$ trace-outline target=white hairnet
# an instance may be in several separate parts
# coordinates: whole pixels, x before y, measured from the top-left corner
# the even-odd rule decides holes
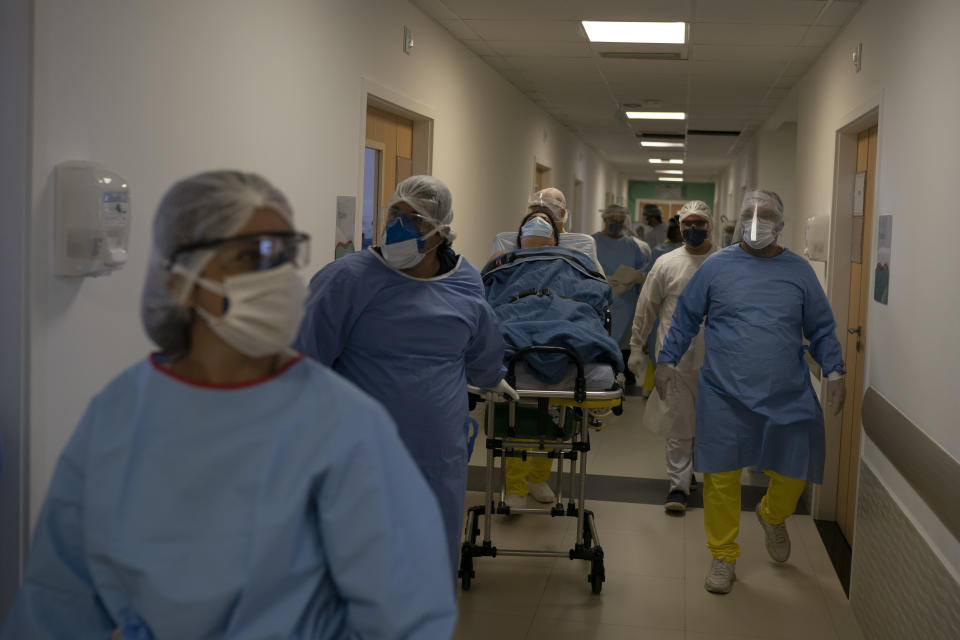
[[[777,217],[778,223],[782,226],[784,222],[784,210],[782,201],[778,194],[774,192],[765,190],[750,191],[745,193],[741,207],[741,213],[748,210],[755,211],[762,209],[770,210],[775,212]]]
[[[611,204],[600,210],[600,211],[604,220],[615,217],[622,217],[629,218],[629,214],[626,208],[617,204]]]
[[[533,210],[537,208],[550,214],[558,225],[565,226],[567,219],[567,215],[566,200],[564,194],[559,189],[552,187],[548,187],[533,194],[528,201],[528,210]]]
[[[694,216],[698,216],[703,218],[708,222],[710,227],[712,226],[711,208],[705,202],[698,200],[692,200],[686,202],[678,212],[679,223],[682,223],[687,217]]]
[[[177,249],[187,244],[232,236],[245,226],[256,210],[271,209],[292,223],[293,216],[292,208],[284,195],[264,178],[256,174],[230,170],[201,173],[178,181],[166,193],[159,204],[154,219],[152,249],[142,296],[141,317],[148,336],[166,353],[179,355],[189,351],[189,331],[194,315],[183,305],[194,283],[182,277],[174,291],[169,288],[170,260]],[[183,253],[176,258],[179,265],[198,276],[216,251],[207,249]]]
[[[449,227],[453,219],[452,200],[452,194],[443,182],[433,176],[423,175],[416,175],[407,178],[400,182],[390,200],[388,206],[392,207],[401,202],[408,204],[415,212],[431,220],[437,228],[440,235],[451,243],[455,238],[455,234]]]

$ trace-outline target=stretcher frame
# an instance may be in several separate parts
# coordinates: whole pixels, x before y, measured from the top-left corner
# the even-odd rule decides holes
[[[495,391],[469,387],[473,400],[486,402],[484,429],[486,437],[486,480],[484,504],[469,507],[465,525],[465,538],[462,544],[458,575],[463,590],[468,591],[475,576],[474,558],[505,556],[564,557],[591,562],[587,579],[594,594],[600,594],[605,579],[604,556],[592,511],[585,509],[587,455],[590,450],[590,430],[587,423],[592,410],[607,409],[618,415],[622,412],[623,389],[620,383],[606,391],[587,391],[582,360],[569,348],[551,346],[532,346],[518,351],[509,361],[506,379],[515,389],[521,400],[536,400],[538,407],[539,441],[532,441],[528,434],[521,438],[515,437],[518,401],[509,398],[505,399],[509,411],[507,437],[496,435],[495,418],[498,395]],[[496,547],[491,540],[492,519],[494,515],[508,516],[512,514],[539,515],[577,518],[577,532],[574,547],[566,551],[527,549],[504,549]],[[525,460],[529,457],[546,457],[558,460],[555,487],[556,504],[541,508],[511,508],[505,504],[506,481],[506,459],[511,457]],[[564,353],[576,364],[577,374],[573,390],[543,390],[516,388],[515,366],[527,355],[535,352]],[[566,417],[565,412],[572,412],[573,427],[567,439],[547,437],[546,424],[556,428],[549,415],[551,405],[564,408],[561,429]],[[494,503],[495,466],[499,458],[500,498]],[[568,461],[566,508],[563,504],[564,460]],[[483,520],[483,539],[478,543],[481,516]]]

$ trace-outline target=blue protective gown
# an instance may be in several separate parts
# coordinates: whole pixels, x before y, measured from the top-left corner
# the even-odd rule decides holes
[[[437,503],[398,438],[390,416],[368,396],[326,368],[303,357],[273,377],[248,385],[215,387],[191,385],[146,359],[120,375],[94,398],[60,458],[34,533],[22,589],[0,635],[3,640],[106,638],[115,627],[124,630],[124,638],[229,638],[233,639],[383,637],[449,638],[457,615],[446,556],[435,551],[443,542]]]
[[[725,472],[753,465],[791,477],[822,483],[825,448],[823,415],[804,358],[803,337],[810,341],[809,350],[825,374],[835,371],[843,372],[842,350],[835,334],[835,322],[826,296],[807,260],[786,250],[772,258],[758,258],[733,244],[707,259],[682,292],[657,362],[678,363],[705,318],[705,361],[700,371],[696,410],[695,470],[702,472]]]
[[[601,231],[592,235],[596,242],[598,257],[606,276],[612,276],[621,264],[642,271],[648,270],[648,260],[639,245],[630,236],[610,237]],[[611,311],[611,337],[624,349],[629,340],[635,309],[641,286],[638,284],[631,287],[615,298]]]
[[[330,366],[381,402],[396,421],[400,435],[439,501],[453,571],[457,568],[463,519],[468,461],[467,435],[469,416],[466,383],[494,388],[504,376],[504,342],[492,309],[488,306],[478,271],[461,257],[453,271],[431,279],[416,279],[390,267],[373,249],[345,256],[321,269],[312,279],[306,311],[295,348]]]

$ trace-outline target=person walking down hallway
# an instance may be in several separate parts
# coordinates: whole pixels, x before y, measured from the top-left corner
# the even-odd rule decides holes
[[[598,258],[614,293],[615,298],[611,311],[612,318],[611,335],[623,353],[625,362],[629,357],[629,349],[630,332],[637,300],[648,266],[648,261],[641,248],[628,233],[627,227],[630,223],[628,212],[623,206],[612,204],[601,210],[604,226],[601,231],[592,235],[596,242]],[[627,375],[627,385],[636,384],[628,368]]]
[[[654,204],[644,204],[641,215],[644,219],[642,225],[644,230],[642,238],[652,249],[666,241],[667,231],[667,227],[663,220],[663,216],[662,211],[658,205]]]
[[[639,378],[648,370],[647,346],[649,334],[660,318],[655,341],[655,355],[662,346],[681,293],[693,275],[714,251],[709,236],[712,228],[710,208],[703,201],[689,201],[678,212],[684,246],[660,257],[649,272],[637,302],[630,345],[631,353],[628,365]],[[661,396],[656,392],[650,396],[644,411],[644,425],[665,438],[666,464],[670,485],[664,505],[667,511],[681,513],[685,511],[693,477],[693,453],[697,380],[704,355],[703,333],[701,329],[678,363],[678,384],[669,389],[670,395]]]
[[[312,279],[304,318],[294,347],[334,369],[382,403],[397,423],[399,434],[438,499],[442,513],[453,582],[456,576],[463,523],[468,461],[468,411],[467,382],[517,396],[504,380],[504,342],[494,313],[486,301],[479,272],[451,248],[455,235],[450,226],[454,215],[450,190],[436,177],[419,175],[401,181],[392,195],[380,244],[345,256],[325,266]]]
[[[837,414],[842,408],[845,393],[842,351],[835,334],[836,326],[829,302],[810,264],[803,258],[776,244],[784,225],[783,201],[771,191],[750,191],[743,198],[740,221],[743,240],[711,256],[693,276],[681,295],[659,356],[655,379],[661,398],[675,394],[685,380],[678,366],[704,320],[705,360],[699,375],[696,411],[695,471],[704,472],[704,515],[707,543],[713,559],[704,585],[708,592],[726,593],[731,590],[740,549],[737,540],[740,517],[740,476],[742,467],[755,466],[770,477],[768,490],[756,508],[756,516],[764,532],[768,554],[777,562],[787,562],[791,548],[785,521],[794,511],[807,482],[822,483],[825,452],[824,415],[803,356],[807,348],[827,378],[826,406]]]
[[[153,224],[153,245],[142,297],[142,320],[147,334],[161,349],[120,374],[94,397],[60,457],[35,529],[20,593],[0,633],[1,640],[247,638],[447,638],[454,629],[456,610],[447,556],[437,551],[445,543],[437,502],[396,433],[394,422],[379,404],[331,370],[289,349],[302,313],[304,287],[296,270],[307,263],[309,238],[295,229],[288,199],[261,176],[237,171],[216,171],[191,176],[175,184],[161,200]]]

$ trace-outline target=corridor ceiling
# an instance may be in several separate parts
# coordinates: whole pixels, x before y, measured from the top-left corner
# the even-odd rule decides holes
[[[411,0],[515,86],[631,178],[655,181],[657,165],[649,164],[648,158],[685,158],[685,181],[712,181],[729,162],[733,153],[763,124],[861,4],[859,0]],[[590,43],[580,20],[625,21],[681,21],[689,23],[685,46]],[[641,148],[639,134],[686,134],[687,148],[672,151]],[[687,112],[687,121],[626,120],[622,114],[628,104],[634,109]]]

